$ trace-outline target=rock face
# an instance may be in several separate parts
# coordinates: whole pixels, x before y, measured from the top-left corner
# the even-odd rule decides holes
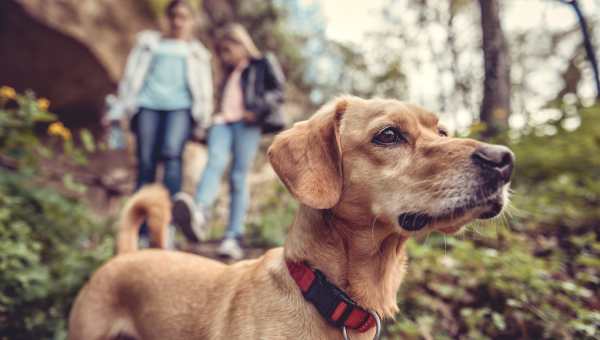
[[[51,100],[50,110],[58,114],[68,126],[83,126],[95,123],[102,112],[105,95],[115,91],[127,54],[133,43],[135,32],[149,28],[157,28],[157,23],[138,9],[135,1],[121,0],[0,0],[0,84],[14,87],[18,92],[30,88],[40,95]]]
[[[71,37],[81,44],[88,48],[106,70],[112,82],[117,83],[121,77],[125,59],[134,42],[135,33],[144,29],[158,29],[158,23],[143,9],[141,1],[125,0],[12,0],[17,2],[34,18],[51,29]]]

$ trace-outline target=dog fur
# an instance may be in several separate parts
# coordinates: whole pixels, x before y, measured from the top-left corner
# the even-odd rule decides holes
[[[146,215],[161,245],[169,218],[165,213],[168,202],[165,192],[155,187],[144,189],[134,196],[124,212],[118,238],[118,256],[100,268],[81,291],[72,309],[69,322],[70,340],[130,338],[149,340],[162,339],[344,339],[341,330],[329,324],[303,296],[287,270],[286,261],[304,263],[323,272],[329,281],[340,288],[361,307],[378,313],[380,317],[391,318],[398,312],[396,293],[405,274],[405,245],[408,238],[437,230],[449,234],[457,233],[468,222],[497,215],[506,203],[508,183],[493,177],[473,161],[473,153],[485,144],[474,140],[449,138],[435,115],[416,105],[392,100],[364,100],[344,95],[324,106],[311,118],[278,135],[269,152],[271,164],[293,197],[301,202],[283,248],[272,249],[258,259],[239,262],[230,266],[192,254],[157,250],[135,251],[135,240],[141,219]],[[402,133],[402,142],[392,145],[380,145],[374,141],[380,132],[392,127]],[[407,214],[427,216],[427,224],[419,230],[405,230],[399,217]],[[375,328],[363,334],[349,331],[349,339],[373,339]]]

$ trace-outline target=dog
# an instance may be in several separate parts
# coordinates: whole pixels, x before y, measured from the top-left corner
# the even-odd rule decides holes
[[[378,317],[391,318],[399,311],[395,297],[405,273],[405,243],[411,237],[435,231],[455,235],[465,224],[477,219],[487,219],[500,214],[508,200],[508,188],[515,157],[508,148],[468,139],[451,138],[436,116],[419,106],[394,100],[364,100],[349,96],[341,96],[324,106],[309,119],[278,135],[267,153],[273,168],[290,193],[300,204],[283,248],[270,249],[262,257],[229,265],[191,254],[157,249],[136,251],[135,239],[142,219],[147,216],[149,228],[162,245],[169,216],[167,192],[157,187],[144,189],[134,196],[124,211],[118,237],[118,255],[99,269],[76,298],[69,319],[70,340],[141,339],[345,339],[371,339],[376,338]]]

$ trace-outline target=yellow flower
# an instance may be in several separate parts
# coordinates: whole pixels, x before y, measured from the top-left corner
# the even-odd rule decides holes
[[[62,122],[55,122],[51,124],[50,124],[47,131],[47,134],[51,136],[55,136],[53,135],[59,136],[64,140],[70,140],[72,137],[70,130],[64,126]]]
[[[69,129],[65,128],[62,133],[61,136],[63,140],[70,140],[72,137],[71,133]]]
[[[15,99],[16,97],[16,91],[12,88],[7,86],[3,86],[1,87],[0,88],[0,97],[7,99]]]
[[[47,99],[42,97],[37,100],[37,104],[40,108],[41,109],[45,111],[49,108],[50,104],[50,101]]]

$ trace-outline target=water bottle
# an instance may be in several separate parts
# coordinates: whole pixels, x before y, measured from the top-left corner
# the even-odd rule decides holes
[[[114,150],[120,150],[126,148],[126,143],[124,133],[118,121],[110,122],[110,129],[107,135],[106,142],[109,149]]]
[[[109,129],[107,134],[105,138],[106,140],[107,147],[112,150],[120,150],[125,148],[127,144],[126,143],[125,136],[123,130],[122,130],[118,121],[111,121],[109,125]],[[113,108],[118,98],[112,94],[108,94],[105,99],[105,111],[108,112]]]

